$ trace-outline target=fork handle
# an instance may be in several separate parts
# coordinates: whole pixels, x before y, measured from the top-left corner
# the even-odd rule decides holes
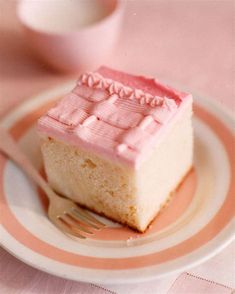
[[[1,151],[16,163],[26,172],[28,176],[32,178],[38,185],[47,195],[50,200],[53,197],[54,191],[50,188],[48,184],[43,178],[32,164],[30,161],[20,149],[17,144],[9,133],[1,127],[0,128],[0,151]]]

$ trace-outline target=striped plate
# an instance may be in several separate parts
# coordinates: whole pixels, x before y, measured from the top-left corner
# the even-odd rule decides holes
[[[127,283],[144,281],[187,269],[206,260],[221,250],[233,239],[234,229],[233,217],[234,215],[235,169],[234,136],[232,131],[235,121],[215,104],[203,99],[196,98],[194,109],[195,150],[194,167],[177,190],[168,207],[163,210],[146,233],[140,234],[102,218],[108,224],[107,228],[97,233],[91,239],[75,241],[66,237],[51,224],[46,216],[46,198],[16,165],[0,156],[0,240],[3,247],[19,259],[28,264],[43,271],[62,277],[79,281],[101,283]],[[0,123],[8,129],[37,167],[40,168],[42,164],[39,149],[39,144],[35,129],[35,122],[56,100],[73,87],[73,81],[32,98],[17,108]]]

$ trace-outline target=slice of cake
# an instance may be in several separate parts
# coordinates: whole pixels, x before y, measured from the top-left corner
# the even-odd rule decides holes
[[[38,128],[41,138],[41,147],[46,172],[50,185],[58,192],[72,199],[93,211],[143,232],[166,202],[172,191],[174,191],[192,166],[193,144],[193,137],[191,121],[192,111],[192,96],[176,90],[162,84],[157,80],[116,71],[102,66],[98,71],[81,75],[74,89],[43,117],[39,119]]]

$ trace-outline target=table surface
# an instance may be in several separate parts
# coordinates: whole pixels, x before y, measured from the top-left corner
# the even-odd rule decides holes
[[[203,97],[214,99],[224,107],[233,112],[235,111],[235,66],[235,2],[228,0],[213,1],[209,0],[186,0],[132,1],[128,0],[126,4],[126,10],[120,40],[107,65],[112,67],[130,72],[154,76],[173,85],[181,85],[181,89]],[[15,14],[16,0],[0,0],[0,118],[5,115],[14,107],[31,96],[41,91],[69,80],[76,76],[61,74],[50,69],[43,63],[38,61],[28,47]],[[8,254],[4,249],[0,248],[0,293],[104,293],[109,292],[100,286],[90,285],[68,281],[45,274],[24,264]],[[235,244],[231,244],[215,257],[201,265],[190,270],[191,273],[223,284],[235,288],[235,262],[231,256],[235,256]],[[104,288],[117,293],[166,293],[178,275],[174,275],[167,278],[146,283],[124,286],[109,286]]]

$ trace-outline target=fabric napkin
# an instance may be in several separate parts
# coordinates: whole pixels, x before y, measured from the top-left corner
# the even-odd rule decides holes
[[[167,294],[217,294],[230,294],[235,293],[235,290],[229,287],[216,282],[205,279],[201,277],[196,276],[189,273],[182,273],[176,280],[173,284],[169,291],[168,290]]]

